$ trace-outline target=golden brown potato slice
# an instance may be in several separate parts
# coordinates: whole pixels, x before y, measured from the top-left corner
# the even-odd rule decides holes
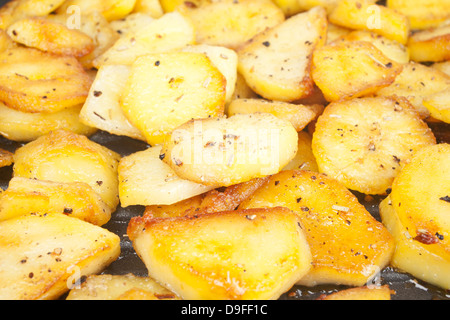
[[[178,11],[191,20],[195,27],[196,39],[196,43],[214,45],[227,47],[231,49],[236,49],[257,34],[267,28],[273,27],[285,20],[282,10],[269,0],[249,0],[243,1],[223,0],[196,6],[186,5],[186,1],[182,6],[176,7]]]
[[[133,290],[142,290],[143,293],[146,293],[144,301],[152,298],[152,300],[174,300],[179,299],[175,294],[163,287],[154,280],[152,278],[136,276],[132,274],[116,275],[103,274],[101,275],[89,275],[84,282],[78,287],[71,289],[66,298],[66,300],[132,300],[131,295],[138,293]]]
[[[56,11],[58,13],[67,13],[70,9],[75,7],[82,13],[86,15],[91,14],[95,12],[99,12],[109,21],[117,20],[122,19],[132,12],[136,3],[136,0],[68,0],[63,3]]]
[[[330,102],[345,99],[355,98],[371,94],[393,83],[402,70],[402,65],[388,58],[378,49],[373,44],[363,41],[353,41],[349,42],[338,42],[319,48],[314,52],[312,66],[312,77],[315,83],[321,90],[325,98]]]
[[[296,155],[292,161],[288,165],[283,168],[283,171],[294,170],[301,170],[319,172],[318,166],[314,155],[312,149],[312,135],[305,131],[299,131],[298,134],[298,150]]]
[[[200,210],[199,208],[205,196],[205,193],[180,201],[170,205],[154,205],[146,206],[144,211],[144,215],[151,215],[156,218],[161,218],[178,217],[185,216],[189,214],[194,213],[194,214]]]
[[[179,50],[187,45],[195,43],[195,34],[194,27],[189,20],[177,12],[164,14],[161,18],[155,20],[148,25],[138,29],[134,32],[128,33],[115,42],[114,45],[103,54],[94,60],[93,64],[97,69],[104,64],[113,64],[132,65],[138,57],[153,53],[158,53]]]
[[[289,121],[297,131],[303,130],[309,123],[317,118],[323,111],[324,107],[321,105],[306,105],[282,102],[280,101],[270,101],[263,99],[235,99],[229,104],[227,113],[229,117],[238,114],[267,113],[272,114],[277,117]]]
[[[172,53],[151,54],[138,58],[132,66],[129,77],[121,97],[121,107],[126,117],[144,136],[150,145],[161,144],[164,140],[175,128],[192,119],[223,116],[226,96],[226,79],[205,54],[188,52],[170,52]]]
[[[256,300],[277,299],[311,269],[311,254],[302,227],[296,214],[285,208],[241,210],[174,218],[158,219],[148,216],[132,218],[127,231],[135,249],[147,267],[150,276],[184,299],[209,299]]]
[[[384,36],[389,39],[397,41],[403,44],[407,43],[410,31],[410,27],[408,19],[406,16],[392,9],[382,5],[375,4],[375,1],[369,0],[343,0],[338,2],[337,6],[330,14],[329,19],[331,23],[351,29],[362,30],[368,30]]]
[[[119,194],[122,206],[139,205],[147,206],[154,205],[170,205],[209,191],[214,188],[183,179],[177,176],[175,172],[166,163],[161,160],[164,156],[161,152],[162,146],[155,146],[146,150],[135,153],[121,159],[118,169],[119,181]]]
[[[95,46],[93,39],[81,31],[69,28],[65,25],[50,21],[44,18],[36,18],[32,17],[19,20],[10,26],[7,30],[9,36],[15,41],[26,46],[38,49],[43,51],[61,55],[67,55],[79,58],[88,54],[94,50]]]
[[[326,39],[327,25],[326,13],[323,8],[317,7],[307,12],[301,13],[291,17],[282,23],[257,35],[238,50],[239,63],[238,69],[250,87],[257,93],[266,99],[290,102],[306,97],[311,94],[314,84],[310,73],[312,53],[318,47],[324,44]],[[299,31],[293,33],[293,29]]]
[[[410,103],[414,106],[415,110],[420,114],[421,118],[425,119],[430,116],[430,112],[423,104],[424,99],[432,95],[450,89],[450,77],[436,69],[417,63],[411,62],[408,64],[404,65],[403,71],[400,73],[392,84],[376,92],[376,96],[402,96],[408,99]]]
[[[414,153],[426,146],[435,144],[436,140],[430,128],[421,119],[405,98],[362,98],[330,104],[316,123],[313,138],[312,147],[320,172],[325,173],[343,183],[347,188],[366,194],[385,194],[387,189],[391,187],[394,178],[409,161]]]
[[[438,26],[446,20],[450,18],[450,13],[448,9],[449,5],[447,0],[387,0],[387,7],[395,10],[403,14],[409,18],[410,25],[412,29],[425,29]]]
[[[427,109],[430,113],[433,118],[443,122],[450,123],[450,91],[446,90],[432,95],[427,97],[423,100],[423,104]]]
[[[10,140],[21,142],[29,142],[49,133],[54,130],[63,129],[68,130],[81,135],[90,136],[98,130],[94,127],[88,126],[82,123],[79,118],[81,106],[77,106],[52,113],[29,113],[20,111],[7,107],[2,103],[0,103],[0,134]]]
[[[232,185],[273,174],[278,172],[293,159],[297,151],[298,143],[298,134],[290,122],[276,117],[271,114],[255,113],[257,114],[240,114],[227,118],[213,118],[193,120],[177,128],[172,134],[171,138],[164,143],[163,151],[165,155],[164,160],[175,172],[180,177],[194,182],[216,187]]]
[[[34,214],[60,213],[77,218],[90,223],[101,226],[107,223],[111,217],[111,210],[91,187],[85,183],[73,182],[75,183],[62,183],[17,177],[13,177],[10,181],[7,189],[0,196],[0,220],[4,220],[16,217],[21,215]]]
[[[0,289],[0,298],[8,300],[33,300],[56,299],[63,295],[77,281],[83,276],[99,273],[120,256],[120,238],[107,230],[76,218],[69,217],[63,214],[48,214],[46,215],[26,215],[0,222],[0,277],[2,285]]]
[[[6,167],[12,165],[14,162],[14,154],[11,152],[7,150],[0,148],[0,168],[2,167]]]
[[[134,13],[141,13],[146,14],[153,18],[160,18],[164,13],[164,12],[159,0],[137,0],[134,7],[133,12]]]
[[[125,115],[120,104],[120,99],[130,74],[130,67],[123,65],[104,65],[99,69],[91,87],[87,98],[79,114],[80,121],[86,125],[120,136],[127,136],[139,140],[145,141],[145,137],[136,127],[131,124]]]
[[[343,290],[327,295],[322,296],[317,300],[341,300],[348,301],[361,300],[365,301],[374,300],[391,300],[391,296],[393,292],[388,285],[384,285],[380,286],[366,286],[347,289]]]
[[[73,57],[65,57],[48,54],[35,49],[29,48],[15,47],[0,53],[0,100],[4,102],[8,107],[25,112],[55,112],[82,104],[86,98],[92,81],[91,77],[87,74],[80,63]]]
[[[105,203],[114,211],[118,204],[118,184],[117,169],[120,158],[120,155],[111,150],[88,139],[87,137],[64,130],[56,130],[31,142],[16,150],[14,157],[15,162],[13,168],[15,177],[35,178],[39,180],[44,180],[58,182],[85,182],[97,192]]]
[[[368,31],[354,31],[340,37],[339,41],[366,41],[371,43],[382,52],[385,56],[394,61],[401,64],[407,64],[410,60],[410,56],[408,48],[404,45],[394,40],[388,39],[381,35]]]
[[[450,286],[450,277],[448,271],[450,267],[450,183],[450,145],[445,143],[420,149],[400,173],[393,183],[391,197],[380,206],[383,220],[396,238],[397,242],[397,248],[393,258],[392,264],[400,269],[410,273],[418,278],[448,290]]]
[[[409,38],[408,45],[411,55],[411,60],[418,62],[438,62],[450,60],[450,24],[439,27],[425,30],[415,33]]]
[[[299,280],[298,284],[310,286],[329,283],[356,286],[363,286],[388,264],[394,248],[394,243],[392,237],[383,225],[373,218],[367,210],[358,201],[356,197],[337,181],[322,174],[306,171],[297,171],[284,171],[271,177],[269,181],[255,192],[251,197],[240,205],[240,209],[275,207],[281,206],[286,207],[296,212],[301,222],[311,249],[313,259],[312,268],[308,274]]]

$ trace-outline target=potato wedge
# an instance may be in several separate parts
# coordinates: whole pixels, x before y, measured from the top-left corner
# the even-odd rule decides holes
[[[410,31],[410,27],[408,19],[406,16],[386,6],[375,4],[375,1],[369,0],[343,0],[338,2],[337,6],[330,14],[329,19],[331,23],[351,29],[362,30],[368,30],[405,45],[407,43]]]
[[[440,62],[450,60],[450,24],[439,27],[425,30],[415,33],[409,38],[408,45],[411,56],[411,60],[418,62]]]
[[[386,194],[386,190],[391,187],[393,181],[400,171],[409,161],[415,152],[426,146],[435,144],[436,140],[430,128],[420,118],[408,101],[403,98],[387,97],[385,98],[362,98],[330,104],[316,123],[313,138],[312,147],[320,172],[325,173],[341,182],[349,189],[366,194]]]
[[[402,70],[402,65],[388,58],[378,49],[373,44],[363,41],[353,41],[347,42],[333,43],[315,50],[312,61],[312,77],[315,83],[321,90],[325,98],[331,102],[346,99],[356,98],[375,93],[380,89],[391,85]]]
[[[446,20],[450,18],[450,13],[448,9],[449,5],[447,0],[387,0],[386,4],[388,8],[394,9],[408,17],[411,29],[425,29],[438,26]]]
[[[134,13],[141,13],[146,14],[153,18],[160,18],[164,13],[164,12],[159,0],[137,0],[134,7],[133,12]]]
[[[20,111],[33,113],[42,112],[55,112],[82,104],[86,98],[92,81],[91,77],[87,74],[80,63],[73,57],[67,57],[57,56],[42,52],[38,50],[30,48],[15,47],[0,53],[0,101],[2,101],[9,107]]]
[[[143,215],[151,215],[156,218],[161,218],[178,217],[185,216],[192,213],[200,210],[199,208],[204,198],[206,193],[203,193],[181,201],[168,205],[152,205],[146,206]]]
[[[388,39],[381,35],[368,31],[354,31],[340,37],[339,41],[366,41],[371,43],[385,55],[385,56],[394,61],[401,64],[407,64],[410,60],[410,55],[408,47],[394,40]]]
[[[182,49],[183,52],[187,52],[202,53],[206,55],[211,61],[216,68],[220,71],[225,78],[226,82],[226,95],[225,102],[228,103],[232,100],[234,93],[236,85],[237,79],[237,72],[238,58],[237,54],[234,50],[219,46],[203,45],[189,45]]]
[[[77,106],[56,112],[52,113],[29,113],[20,111],[6,107],[3,103],[0,103],[0,135],[10,140],[20,142],[29,142],[58,129],[65,129],[81,135],[90,136],[95,133],[97,129],[82,123],[79,118],[81,106]]]
[[[450,233],[450,186],[448,182],[450,178],[450,144],[439,144],[419,150],[408,165],[404,168],[395,180],[392,186],[392,192],[389,197],[380,207],[384,222],[396,238],[397,248],[392,261],[394,266],[409,273],[418,278],[446,289],[450,289],[450,279],[448,271],[450,267],[449,241]],[[427,179],[422,178],[426,175]]]
[[[15,177],[34,178],[41,180],[60,182],[85,182],[97,192],[105,203],[114,211],[119,203],[118,194],[118,186],[117,169],[120,158],[120,155],[109,149],[88,139],[87,137],[70,132],[66,130],[56,130],[33,141],[16,150],[14,157],[15,162],[13,168]]]
[[[103,275],[90,275],[79,287],[71,289],[66,298],[66,300],[125,300],[129,300],[129,294],[134,290],[142,290],[148,295],[145,300],[153,299],[151,300],[176,300],[178,299],[175,294],[163,287],[154,280],[148,277],[142,277],[131,274],[117,275],[101,274]]]
[[[353,288],[341,290],[331,294],[322,296],[317,300],[337,300],[350,301],[361,300],[365,301],[378,300],[391,300],[391,296],[394,292],[390,289],[388,285],[376,286],[370,286],[366,286]]]
[[[293,159],[297,151],[298,143],[298,134],[290,122],[278,118],[270,114],[257,113],[255,114],[240,114],[227,118],[213,118],[193,120],[177,128],[172,134],[170,139],[165,142],[163,148],[164,160],[180,177],[194,182],[216,187],[232,185],[273,174],[278,172]]]
[[[327,22],[325,9],[318,7],[291,17],[282,23],[257,35],[238,50],[239,63],[238,70],[243,76],[252,90],[268,100],[275,100],[289,102],[306,97],[312,93],[313,83],[310,72],[312,54],[314,50],[324,44],[326,39]],[[292,30],[299,30],[293,34]]]
[[[296,155],[292,161],[288,165],[283,168],[283,171],[294,170],[303,170],[308,171],[319,172],[318,166],[314,155],[312,149],[312,135],[305,131],[299,131],[298,134],[298,150]]]
[[[283,11],[279,8],[270,0],[248,0],[244,1],[224,0],[214,2],[206,3],[197,7],[185,4],[177,7],[177,11],[181,13],[193,22],[195,27],[196,39],[196,43],[223,46],[232,49],[237,49],[247,41],[260,32],[268,28],[275,26],[285,20]]]
[[[447,75],[433,68],[417,63],[411,62],[408,64],[404,65],[403,70],[397,77],[392,84],[376,92],[376,96],[388,97],[393,95],[406,97],[420,115],[423,120],[430,116],[430,112],[423,104],[424,99],[432,95],[450,89],[450,76]]]
[[[139,140],[145,141],[144,135],[134,126],[128,120],[123,111],[120,103],[120,99],[130,74],[130,67],[123,65],[103,65],[98,71],[94,81],[91,87],[87,98],[79,114],[80,121],[86,125],[97,128],[115,135],[126,136]]]
[[[209,191],[214,188],[183,179],[177,176],[175,172],[165,163],[161,159],[161,146],[156,146],[145,150],[132,154],[121,159],[118,169],[119,183],[119,195],[122,207],[127,207],[131,205],[141,205],[145,206],[158,205],[170,205]]]
[[[450,123],[450,91],[446,90],[432,95],[427,97],[423,100],[423,104],[427,109],[430,113],[433,118],[443,122]]]
[[[109,21],[117,20],[122,19],[132,12],[136,3],[136,0],[66,0],[56,11],[57,13],[62,14],[67,13],[74,5],[81,12],[85,15],[91,14],[95,12],[99,12]]]
[[[174,218],[155,219],[150,216],[132,218],[127,231],[135,249],[147,267],[149,275],[184,299],[232,300],[269,299],[276,299],[311,269],[311,254],[301,226],[296,214],[285,208],[273,208],[271,209],[241,210]]]
[[[306,105],[282,102],[280,101],[270,101],[263,99],[235,99],[229,104],[227,114],[231,116],[238,114],[266,113],[270,113],[279,118],[289,121],[297,131],[302,131],[310,122],[314,120],[323,112],[324,108],[322,105]]]
[[[94,50],[95,46],[93,39],[89,36],[81,31],[69,28],[65,25],[50,21],[44,18],[33,18],[22,19],[12,24],[7,30],[9,36],[15,41],[23,45],[59,55],[65,55],[77,57],[82,57],[90,53]]]
[[[69,290],[71,286],[83,276],[99,273],[120,256],[120,238],[116,235],[103,228],[63,214],[49,214],[47,215],[26,215],[0,222],[0,277],[2,285],[0,289],[0,299],[23,300],[44,300],[57,299]]]
[[[62,213],[99,226],[106,224],[111,219],[111,210],[91,187],[85,183],[73,182],[75,183],[63,183],[39,180],[17,177],[13,177],[10,181],[7,189],[0,196],[0,221],[23,215],[32,214]]]
[[[188,52],[172,52],[174,53],[151,54],[138,58],[132,66],[128,80],[122,93],[120,104],[126,117],[144,136],[150,145],[162,144],[166,138],[175,128],[192,119],[223,116],[226,96],[226,79],[205,54]]]
[[[309,273],[299,280],[298,284],[309,286],[324,284],[339,284],[355,286],[363,286],[388,264],[394,249],[393,239],[385,227],[371,216],[369,212],[360,204],[355,196],[336,180],[322,174],[306,171],[294,171],[284,171],[273,176],[247,200],[240,205],[238,209],[285,207],[295,211],[301,222],[311,249],[313,260],[313,266]]]
[[[133,33],[129,33],[118,40],[103,54],[94,60],[93,64],[97,69],[106,64],[113,64],[132,65],[138,57],[148,54],[166,52],[180,49],[195,42],[195,34],[194,27],[190,21],[177,12],[164,14],[161,18],[155,20],[148,25],[138,29]]]
[[[0,168],[11,166],[14,162],[14,154],[11,152],[7,150],[0,148]]]

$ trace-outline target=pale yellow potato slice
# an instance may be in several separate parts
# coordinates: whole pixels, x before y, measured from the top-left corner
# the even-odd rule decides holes
[[[411,56],[411,60],[418,62],[440,62],[450,60],[450,24],[443,26],[425,30],[415,33],[409,38],[408,45]]]
[[[217,2],[205,3],[199,6],[191,5],[185,1],[182,5],[177,7],[177,11],[182,13],[186,17],[191,20],[195,27],[196,39],[196,43],[201,44],[206,44],[227,47],[231,49],[237,49],[247,41],[260,32],[266,29],[277,25],[285,19],[283,11],[270,0],[250,0],[242,1],[226,0],[216,1]]]
[[[366,301],[374,301],[391,300],[391,296],[396,293],[390,289],[388,285],[379,286],[370,285],[366,286],[341,290],[331,294],[322,296],[317,300],[330,300],[353,301],[359,300]]]
[[[366,194],[386,194],[386,190],[390,188],[394,179],[417,151],[426,146],[435,144],[436,140],[430,128],[421,119],[405,98],[362,98],[330,104],[316,123],[313,138],[312,147],[320,172],[325,173],[341,182],[348,188]]]
[[[15,177],[34,178],[41,180],[60,182],[82,182],[86,183],[96,191],[107,205],[114,211],[119,203],[118,194],[118,186],[117,167],[120,159],[120,155],[113,151],[85,137],[66,130],[56,130],[33,141],[28,143],[15,151],[14,158],[15,162],[13,168]]]
[[[375,277],[382,269],[388,265],[394,249],[394,243],[393,239],[385,227],[379,222],[360,204],[355,196],[340,183],[336,180],[319,173],[294,170],[282,172],[273,176],[248,199],[240,205],[239,209],[285,207],[295,211],[301,222],[311,249],[312,257],[312,269],[297,283],[302,285],[311,286],[322,284],[338,284],[354,286],[362,286]]]
[[[135,290],[141,290],[147,294],[144,300],[175,300],[179,299],[175,294],[163,287],[150,277],[136,276],[130,273],[129,274],[119,275],[101,274],[103,275],[89,275],[81,285],[70,290],[65,300],[131,300],[131,293]]]
[[[127,233],[139,255],[147,267],[150,276],[185,300],[260,300],[277,299],[311,269],[311,253],[300,222],[295,213],[285,208],[273,208],[271,209],[239,210],[175,218],[155,219],[150,215],[132,218]]]
[[[238,114],[228,118],[213,118],[193,120],[177,128],[163,146],[164,161],[182,178],[206,185],[219,187],[232,185],[273,174],[278,172],[292,160],[297,152],[298,144],[298,134],[290,122],[266,113],[258,113],[254,114]]]
[[[87,222],[61,214],[48,214],[46,215],[26,215],[0,222],[0,277],[2,285],[0,289],[0,298],[8,300],[44,300],[57,299],[67,292],[71,286],[84,276],[101,272],[120,256],[120,237],[107,230]]]
[[[310,74],[312,54],[314,50],[324,44],[326,40],[327,24],[326,12],[322,7],[316,7],[307,12],[300,13],[273,27],[258,34],[238,50],[239,63],[238,70],[252,89],[265,99],[291,102],[309,96],[312,92],[314,84]],[[297,30],[294,34],[291,30]]]
[[[170,205],[209,191],[214,188],[183,179],[177,176],[175,172],[165,163],[160,159],[164,157],[161,153],[162,146],[155,146],[143,151],[135,153],[121,159],[118,169],[119,183],[119,195],[122,206],[139,205],[149,206],[154,205]]]
[[[110,26],[122,37],[124,37],[128,34],[135,34],[141,30],[142,30],[151,24],[155,19],[149,15],[145,13],[137,12],[139,13],[133,13],[129,15],[123,19],[117,20],[110,22]]]
[[[423,99],[423,104],[428,110],[433,118],[450,124],[450,91],[446,90],[429,96]]]
[[[77,106],[51,113],[28,113],[9,108],[0,102],[0,135],[10,140],[20,142],[29,142],[49,133],[54,130],[63,129],[68,130],[81,135],[90,136],[98,130],[81,122],[79,117],[81,106]]]

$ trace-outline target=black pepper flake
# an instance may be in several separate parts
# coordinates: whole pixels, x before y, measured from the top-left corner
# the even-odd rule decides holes
[[[16,30],[13,30],[12,33],[14,36],[17,36],[18,34]]]
[[[96,181],[96,183],[99,187],[100,186],[103,184],[103,181]]]
[[[262,43],[264,46],[269,47],[270,46],[270,42],[268,41],[266,41]]]
[[[64,208],[64,213],[67,214],[71,214],[73,211],[73,209],[71,208]]]
[[[387,188],[386,190],[386,194],[388,194],[388,195],[392,192],[392,188]]]
[[[444,236],[440,234],[437,232],[436,231],[435,235],[439,240],[443,241],[444,240]]]
[[[275,186],[277,186],[280,182],[281,181],[275,181]]]
[[[157,66],[161,65],[160,64],[160,61],[158,61],[160,60],[156,61],[154,65]]]
[[[102,92],[100,91],[94,91],[93,94],[95,97],[100,97],[102,94]]]
[[[34,273],[32,272],[30,272],[28,276],[30,279],[34,277]]]
[[[442,197],[441,196],[440,200],[445,201],[450,203],[450,196],[446,195],[448,196]]]
[[[165,153],[159,155],[159,159],[162,160],[165,158]]]
[[[303,198],[298,198],[296,200],[298,204],[302,199]]]
[[[394,65],[390,62],[385,65],[387,69],[388,68],[392,68],[393,66]]]
[[[301,210],[305,212],[309,211],[309,208],[307,207],[301,207]]]

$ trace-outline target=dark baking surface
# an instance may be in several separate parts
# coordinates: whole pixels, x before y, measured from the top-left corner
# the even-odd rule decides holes
[[[130,273],[140,276],[147,276],[146,267],[136,254],[126,234],[128,223],[131,217],[142,215],[145,207],[139,206],[125,208],[119,207],[110,220],[104,227],[120,236],[122,249],[120,257],[102,272],[108,274],[121,275]],[[423,282],[397,270],[388,267],[381,271],[380,276],[376,278],[376,283],[388,285],[396,293],[392,296],[392,300],[450,300],[450,293],[446,291]],[[145,143],[129,138],[112,135],[103,131],[99,131],[90,138],[94,141],[99,143],[124,156],[148,148]],[[315,300],[322,294],[329,294],[348,287],[332,285],[322,285],[314,287],[295,286],[280,298],[280,300]],[[450,125],[442,124],[430,124],[439,142],[445,142],[450,143]],[[376,197],[371,201],[366,201],[364,195],[355,193],[359,200],[376,219],[380,220],[378,209],[378,204],[382,198]],[[5,190],[12,175],[12,167],[0,168],[0,187]],[[0,148],[13,152],[22,144],[0,137]],[[8,1],[0,1],[0,7]]]

